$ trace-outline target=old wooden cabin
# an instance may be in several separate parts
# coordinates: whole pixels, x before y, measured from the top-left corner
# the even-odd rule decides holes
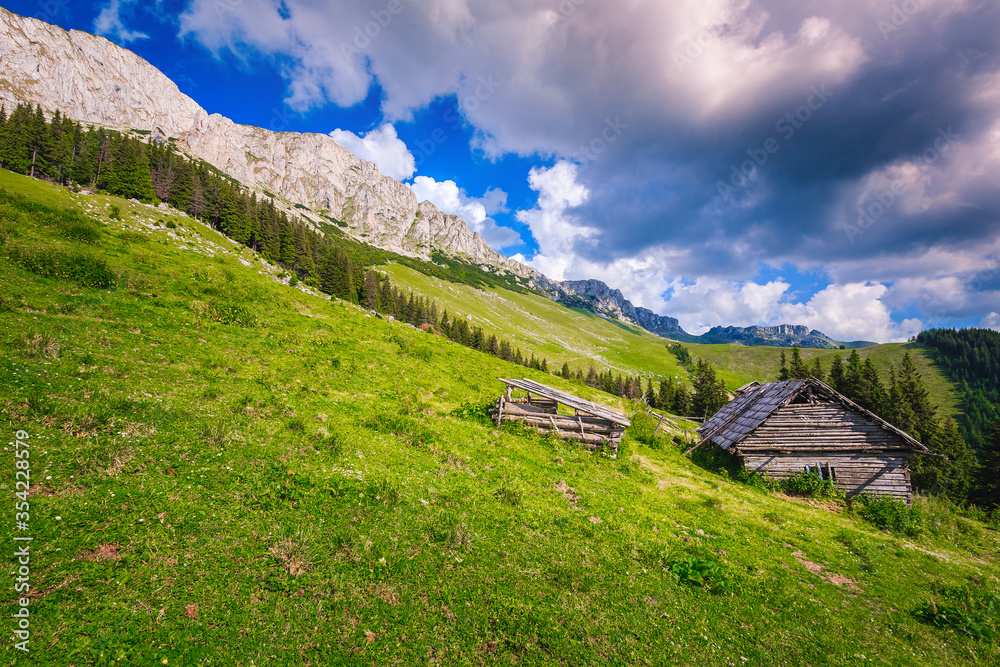
[[[817,379],[785,381],[746,387],[728,404],[697,429],[704,443],[711,443],[738,456],[746,470],[779,479],[801,472],[817,472],[824,479],[829,479],[849,497],[866,493],[895,497],[910,504],[912,496],[909,461],[914,455],[929,451],[912,437],[856,404]]]
[[[489,412],[499,425],[504,421],[520,422],[542,433],[554,433],[563,439],[580,441],[586,447],[594,451],[606,448],[611,455],[615,457],[624,429],[631,424],[622,414],[608,408],[530,380],[501,379],[506,389]],[[565,406],[573,411],[573,415],[559,414],[559,405]],[[515,390],[524,391],[526,396],[512,396]]]

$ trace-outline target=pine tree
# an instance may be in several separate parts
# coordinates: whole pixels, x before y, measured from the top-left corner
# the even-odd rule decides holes
[[[566,379],[570,379],[571,375],[571,371],[568,362],[564,362],[560,373],[562,377]]]
[[[825,373],[823,370],[819,357],[816,357],[812,366],[809,371],[809,376],[820,381],[824,381],[826,377]]]
[[[790,379],[790,375],[789,371],[787,367],[787,363],[786,356],[783,349],[780,354],[780,366],[778,374],[778,381],[785,381]]]
[[[790,379],[805,379],[810,377],[810,371],[802,359],[799,347],[796,344],[792,349],[792,358],[788,374]]]
[[[844,371],[843,362],[839,354],[832,358],[829,375],[829,380],[828,384],[835,390],[843,394],[844,378]]]

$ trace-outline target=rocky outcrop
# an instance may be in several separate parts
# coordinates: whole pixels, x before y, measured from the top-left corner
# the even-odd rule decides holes
[[[372,245],[430,260],[432,249],[527,278],[540,276],[535,270],[497,253],[459,217],[443,213],[429,202],[420,202],[407,186],[381,174],[374,163],[360,159],[327,135],[279,132],[238,124],[218,114],[209,114],[149,62],[103,38],[79,31],[67,31],[38,20],[19,16],[0,7],[0,100],[9,108],[20,102],[39,103],[49,114],[57,109],[72,119],[126,130],[137,129],[161,135],[251,188],[276,195],[288,201],[324,213],[347,224],[349,232]]]
[[[726,327],[714,327],[700,337],[705,343],[739,343],[745,345],[765,345],[787,347],[797,345],[801,347],[834,348],[839,345],[819,330],[811,330],[806,326],[785,324],[774,326]]]
[[[635,324],[657,335],[666,336],[673,334],[686,335],[676,318],[658,315],[646,308],[636,308],[619,290],[611,288],[600,280],[584,280],[580,281],[565,281],[556,284],[560,292],[556,299],[568,306],[581,306],[614,318]]]
[[[678,335],[687,335],[685,331],[681,328],[677,319],[672,317],[659,315],[648,309],[640,307],[636,307],[636,323],[643,328],[650,332],[661,336],[668,337]]]

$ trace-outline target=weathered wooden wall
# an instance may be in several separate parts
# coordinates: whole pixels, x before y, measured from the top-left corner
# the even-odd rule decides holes
[[[896,497],[909,503],[911,499],[910,475],[906,459],[899,457],[860,454],[856,455],[838,455],[834,452],[818,451],[814,453],[788,454],[747,454],[742,457],[744,465],[748,471],[779,480],[792,475],[821,468],[824,478],[832,477],[837,487],[849,497],[864,493]]]
[[[824,477],[831,476],[837,486],[849,497],[863,493],[892,496],[910,502],[912,495],[908,462],[913,453],[902,438],[878,424],[835,403],[787,404],[779,408],[735,448],[749,471],[780,478],[820,467]]]

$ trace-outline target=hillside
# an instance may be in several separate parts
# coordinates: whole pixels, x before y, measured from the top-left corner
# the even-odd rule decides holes
[[[536,295],[515,293],[501,288],[481,290],[448,282],[397,264],[389,264],[380,268],[398,284],[434,298],[451,312],[467,316],[486,330],[511,339],[524,349],[548,359],[555,368],[567,361],[574,370],[579,367],[586,371],[592,358],[598,369],[605,366],[656,379],[686,377],[686,372],[666,349],[669,342],[640,329],[578,309],[568,309]],[[735,389],[753,380],[764,381],[776,379],[782,351],[788,354],[788,348],[727,344],[684,343],[693,354],[706,359],[716,366],[728,389]],[[875,345],[857,350],[862,359],[871,357],[887,381],[891,364],[899,365],[906,350],[911,351],[934,403],[942,408],[942,414],[955,415],[959,413],[958,396],[954,387],[923,346],[911,343]],[[803,348],[802,355],[808,362],[818,356],[826,370],[835,355],[848,356],[846,351]]]
[[[650,441],[642,419],[626,435],[618,461],[480,420],[481,411],[502,388],[495,378],[522,374],[631,412],[620,400],[500,360],[280,283],[275,269],[191,219],[111,197],[79,195],[0,171],[0,189],[31,196],[0,205],[0,233],[8,259],[0,270],[0,416],[9,432],[27,431],[31,451],[31,664],[498,664],[989,664],[1000,659],[997,644],[921,621],[928,603],[969,611],[984,629],[997,628],[1000,619],[972,603],[998,599],[998,533],[923,501],[930,529],[918,538],[883,533],[848,516],[737,484],[695,466],[664,440]],[[3,648],[7,664],[21,658],[9,641]],[[85,212],[86,217],[54,213],[48,206]],[[11,445],[2,458],[14,470]],[[118,205],[122,221],[107,217]]]

